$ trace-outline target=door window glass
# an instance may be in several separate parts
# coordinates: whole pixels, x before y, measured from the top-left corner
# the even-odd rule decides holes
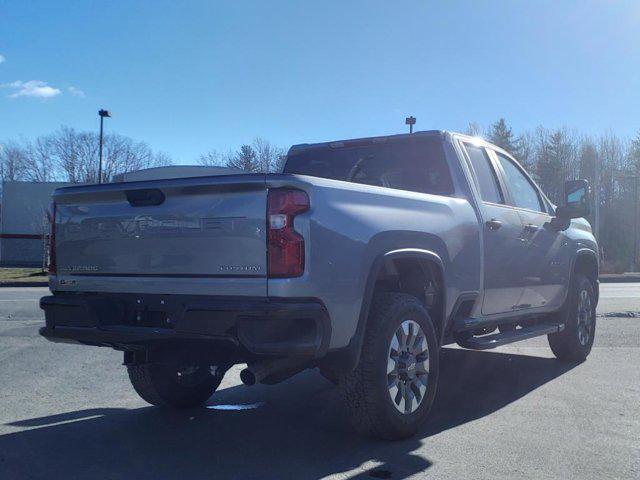
[[[529,180],[515,164],[512,160],[501,154],[496,152],[499,161],[504,171],[508,188],[513,198],[514,206],[535,211],[544,211],[538,193]]]
[[[470,144],[465,144],[465,148],[467,152],[474,171],[483,202],[500,203],[504,203],[494,170],[489,158],[484,148],[475,146]]]

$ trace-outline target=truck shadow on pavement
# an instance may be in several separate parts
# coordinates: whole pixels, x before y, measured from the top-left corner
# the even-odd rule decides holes
[[[354,470],[347,478],[404,478],[429,468],[435,460],[429,458],[429,436],[489,415],[575,367],[552,359],[500,353],[492,353],[443,348],[438,395],[428,425],[413,439],[390,443],[361,438],[351,430],[338,390],[312,371],[301,374],[278,386],[232,387],[220,391],[209,401],[209,405],[240,404],[255,407],[242,410],[222,410],[203,408],[180,412],[167,412],[151,407],[133,409],[111,408],[94,408],[13,422],[8,425],[27,428],[21,431],[0,436],[0,478],[118,478],[155,479],[194,478],[317,479]],[[415,451],[424,445],[420,455]]]

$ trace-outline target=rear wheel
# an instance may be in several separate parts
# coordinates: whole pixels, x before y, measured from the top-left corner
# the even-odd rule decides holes
[[[427,310],[415,297],[401,293],[384,293],[377,295],[374,299],[364,338],[360,360],[355,370],[344,375],[341,382],[342,391],[350,411],[350,416],[357,430],[367,435],[390,440],[405,438],[415,434],[426,419],[435,397],[438,374],[438,344],[435,330]]]
[[[322,367],[321,366],[320,371],[321,375],[327,380],[335,385],[339,385],[343,373],[338,370]]]
[[[555,356],[559,359],[569,361],[584,361],[589,354],[594,341],[596,324],[596,298],[592,282],[584,274],[577,274],[570,288],[566,304],[563,310],[565,329],[560,332],[548,335],[549,344]]]
[[[131,365],[127,367],[130,380],[135,390],[142,399],[151,404],[162,407],[185,408],[193,407],[203,404],[211,397],[221,382],[224,373],[207,365],[187,366],[182,366],[154,363],[147,363],[136,365]]]

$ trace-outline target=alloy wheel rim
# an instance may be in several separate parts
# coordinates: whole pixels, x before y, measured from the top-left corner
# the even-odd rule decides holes
[[[393,335],[391,339],[388,354],[387,373],[388,389],[391,400],[397,410],[405,415],[415,412],[422,402],[426,394],[429,374],[429,351],[424,332],[418,323],[412,320],[404,320]]]
[[[582,290],[580,293],[577,312],[577,327],[578,339],[583,346],[587,345],[591,336],[593,324],[593,313],[590,295],[587,290]]]

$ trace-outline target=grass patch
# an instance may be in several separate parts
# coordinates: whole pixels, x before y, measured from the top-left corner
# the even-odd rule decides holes
[[[47,280],[47,272],[42,272],[41,268],[0,268],[0,283],[11,282],[22,282],[45,281]]]

